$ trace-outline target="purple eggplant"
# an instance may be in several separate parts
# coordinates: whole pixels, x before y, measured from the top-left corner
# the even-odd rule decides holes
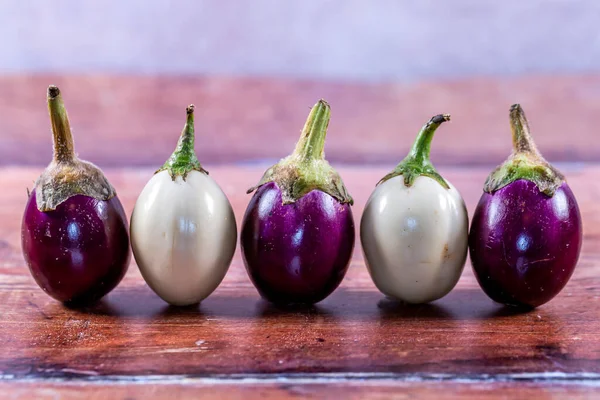
[[[250,189],[248,193],[256,191],[248,206],[242,223],[241,244],[244,262],[249,276],[263,298],[274,303],[285,304],[299,303],[312,304],[321,301],[334,291],[345,277],[354,246],[355,230],[351,206],[353,202],[339,175],[324,158],[324,143],[330,116],[330,106],[321,99],[313,108],[310,113],[294,152],[266,171],[258,185]]]
[[[128,226],[125,213],[115,191],[98,167],[76,157],[68,118],[59,89],[51,85],[48,90],[48,104],[54,140],[54,151],[53,160],[38,179],[26,205],[22,225],[22,250],[32,275],[40,287],[53,298],[66,303],[81,304],[96,301],[116,287],[126,273],[130,259]]]
[[[544,159],[534,144],[524,112],[516,103],[511,107],[510,116],[513,138],[513,153],[503,164],[490,174],[484,186],[484,192],[475,211],[469,237],[470,255],[475,276],[483,290],[494,301],[508,305],[527,307],[537,307],[549,301],[561,291],[570,278],[578,261],[582,240],[582,225],[580,212],[574,195],[565,180],[564,176]]]

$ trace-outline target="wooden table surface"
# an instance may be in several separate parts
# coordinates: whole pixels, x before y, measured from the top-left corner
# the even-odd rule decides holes
[[[60,390],[75,397],[91,392],[125,397],[145,393],[190,393],[194,386],[209,385],[219,392],[240,395],[240,386],[255,385],[262,388],[251,396],[293,397],[299,392],[377,398],[401,389],[406,395],[429,394],[447,387],[458,397],[493,397],[495,388],[505,387],[520,393],[566,393],[584,396],[591,390],[600,394],[600,337],[598,330],[600,291],[599,265],[600,212],[597,200],[600,189],[588,183],[600,173],[600,167],[562,166],[580,203],[584,220],[584,245],[580,262],[570,283],[557,298],[536,310],[521,313],[494,303],[482,294],[468,266],[457,287],[448,296],[430,305],[406,306],[384,299],[370,281],[358,244],[347,277],[335,294],[312,308],[280,310],[262,301],[248,279],[238,251],[224,283],[200,307],[176,308],[166,305],[146,286],[133,262],[123,283],[98,304],[84,309],[69,309],[45,295],[32,280],[20,254],[20,218],[26,197],[25,186],[37,176],[38,168],[2,168],[0,176],[4,186],[0,200],[0,389],[26,397],[26,388],[36,388],[40,395]],[[260,175],[262,167],[210,167],[211,175],[218,180],[231,200],[239,222],[249,197],[243,189]],[[152,171],[148,169],[108,169],[106,174],[116,187],[128,212]],[[339,168],[356,200],[355,214],[358,218],[375,181],[387,171],[383,168]],[[472,213],[487,169],[481,168],[440,168],[443,174],[460,189]]]
[[[468,262],[459,284],[448,296],[429,305],[407,306],[385,299],[375,288],[366,270],[358,241],[349,272],[338,290],[313,308],[279,309],[261,300],[247,277],[238,249],[224,283],[198,307],[174,308],[161,301],[144,282],[133,260],[124,281],[99,303],[86,308],[70,309],[44,295],[30,276],[20,251],[20,221],[29,188],[43,167],[48,158],[49,128],[36,109],[22,138],[12,116],[26,122],[23,109],[0,108],[0,119],[10,135],[0,135],[4,160],[0,164],[0,398],[139,398],[178,396],[182,397],[291,398],[302,396],[354,398],[410,398],[446,395],[452,398],[501,398],[506,396],[560,398],[594,398],[600,395],[600,221],[599,148],[582,142],[593,139],[591,117],[576,122],[584,131],[575,132],[571,152],[560,166],[578,199],[584,222],[584,241],[580,262],[569,284],[553,301],[537,309],[523,313],[494,303],[479,289]],[[69,92],[63,88],[82,157],[101,164],[130,216],[135,200],[154,169],[130,165],[155,163],[159,152],[165,159],[182,124],[182,111],[170,120],[167,139],[148,142],[149,156],[126,160],[121,147],[113,144],[116,154],[102,156],[104,141],[96,137],[97,149],[83,130],[103,134],[99,122],[89,127],[69,106]],[[364,205],[376,182],[402,157],[407,143],[394,150],[373,144],[382,153],[382,166],[351,165],[365,157],[360,146],[346,159],[343,140],[332,145],[337,167],[355,200],[354,213],[357,226]],[[465,149],[465,164],[454,161],[453,151],[477,136],[464,122],[466,132],[460,141],[442,140],[440,172],[462,192],[471,216],[492,165],[483,165],[482,156]],[[266,165],[218,164],[219,156],[205,165],[231,200],[239,225],[249,197],[244,191],[258,180]],[[30,100],[43,109],[43,78],[17,78],[4,82],[23,107]],[[540,142],[553,154],[559,154],[567,140],[557,134]],[[478,141],[489,148],[489,163],[500,161],[510,146],[497,147],[482,139]],[[16,86],[42,87],[42,97],[17,93]],[[501,141],[508,141],[507,105],[498,111],[503,121]],[[401,140],[411,140],[421,124],[421,115],[411,119],[411,128]],[[311,102],[306,102],[297,116],[280,118],[301,123]],[[586,79],[573,84],[578,97],[586,98]],[[295,141],[299,125],[281,141]],[[381,95],[380,89],[361,88],[359,94],[372,90],[374,99]],[[282,143],[275,149],[267,148],[267,158],[279,154]],[[389,125],[394,123],[389,108],[382,113]],[[111,129],[106,134],[118,142],[120,136]],[[8,145],[22,141],[27,144],[11,150]],[[251,149],[241,159],[254,160]],[[243,146],[229,138],[229,143],[242,150]],[[457,106],[467,115],[467,103]],[[220,152],[214,138],[212,152]],[[395,136],[388,129],[382,138]],[[296,87],[297,92],[317,91]],[[187,89],[172,92],[180,97]],[[340,125],[352,126],[344,118]],[[82,95],[73,87],[74,97]],[[119,87],[111,79],[108,86]],[[481,120],[473,124],[483,129]],[[153,87],[151,81],[141,87]]]

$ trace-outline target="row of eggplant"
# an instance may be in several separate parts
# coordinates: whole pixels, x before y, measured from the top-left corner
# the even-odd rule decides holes
[[[482,289],[491,299],[507,305],[535,307],[550,301],[567,283],[577,263],[582,241],[582,224],[577,202],[563,175],[543,158],[533,142],[524,112],[518,104],[509,109],[514,150],[507,160],[489,175],[469,229],[468,213],[459,191],[438,173],[429,158],[434,131],[451,117],[447,114],[433,116],[420,131],[408,155],[378,183],[366,205],[360,223],[360,238],[368,271],[378,289],[387,296],[409,303],[427,303],[447,295],[459,281],[469,249],[474,272]],[[115,190],[98,167],[77,157],[65,107],[58,87],[49,86],[47,97],[54,142],[53,160],[38,179],[29,196],[22,223],[22,252],[35,280],[46,293],[63,302],[80,304],[96,301],[116,287],[126,273],[130,259],[129,243],[144,280],[163,300],[174,305],[190,305],[202,301],[216,289],[228,271],[238,240],[234,212],[225,194],[200,163],[194,151],[194,106],[186,107],[187,119],[174,153],[152,177],[137,199],[128,229],[127,218]],[[248,273],[262,297],[276,304],[317,303],[331,294],[343,280],[349,265],[355,242],[355,226],[351,208],[353,201],[338,173],[324,158],[324,147],[331,107],[322,99],[311,110],[293,153],[267,170],[258,183],[247,192],[254,192],[243,219],[240,238],[243,259]]]

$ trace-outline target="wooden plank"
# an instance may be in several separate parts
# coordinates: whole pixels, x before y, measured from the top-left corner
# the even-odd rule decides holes
[[[498,163],[508,155],[511,144],[507,110],[512,103],[521,102],[529,117],[535,137],[543,153],[552,161],[600,160],[600,148],[594,145],[597,129],[597,111],[600,107],[600,75],[578,76],[536,76],[516,78],[473,78],[464,80],[397,84],[371,84],[304,81],[265,78],[114,76],[0,76],[3,94],[0,98],[0,165],[21,164],[45,165],[49,162],[51,143],[45,100],[46,87],[52,82],[62,88],[75,132],[77,149],[82,157],[103,166],[160,166],[173,149],[183,123],[185,105],[192,103],[197,105],[197,146],[201,161],[211,163],[244,162],[262,159],[279,159],[291,151],[310,108],[321,96],[332,104],[332,120],[327,145],[327,156],[334,163],[346,162],[397,163],[406,153],[420,127],[434,114],[445,112],[453,114],[453,122],[442,128],[435,140],[432,157],[435,163],[464,165]]]
[[[67,382],[59,383],[34,382],[0,383],[0,394],[13,400],[28,400],[32,398],[40,400],[71,399],[71,400],[124,399],[174,398],[179,399],[216,399],[229,398],[251,400],[262,399],[332,398],[377,400],[389,398],[412,399],[440,398],[442,392],[444,399],[467,399],[482,400],[516,398],[529,399],[597,399],[600,391],[597,387],[574,385],[554,385],[530,383],[471,383],[439,382],[394,382],[377,380],[365,382],[339,382],[319,383],[293,382],[265,383],[235,383],[199,384],[194,382],[149,384],[120,384]]]
[[[534,311],[520,313],[493,303],[481,292],[468,266],[456,289],[445,298],[429,305],[407,307],[384,299],[369,280],[358,243],[349,273],[339,289],[330,298],[308,309],[281,310],[261,301],[247,278],[238,251],[226,279],[216,292],[198,307],[176,308],[165,305],[145,284],[133,263],[123,283],[100,303],[84,309],[68,309],[45,295],[31,279],[19,253],[20,217],[25,200],[25,185],[34,179],[40,169],[24,168],[2,168],[0,173],[3,189],[0,197],[0,376],[4,379],[32,379],[123,380],[148,377],[215,378],[254,376],[288,376],[322,374],[360,380],[361,374],[402,379],[539,380],[585,380],[595,384],[600,376],[600,336],[598,332],[600,289],[600,206],[597,200],[600,188],[594,180],[600,173],[600,166],[562,168],[579,200],[584,222],[584,241],[582,257],[571,282],[555,300]],[[231,199],[239,222],[249,198],[244,189],[260,177],[263,167],[214,167],[209,170]],[[388,169],[347,167],[339,169],[356,201],[354,214],[357,221],[373,185]],[[442,168],[441,172],[461,191],[472,214],[488,169]],[[129,213],[151,170],[123,169],[106,171]]]

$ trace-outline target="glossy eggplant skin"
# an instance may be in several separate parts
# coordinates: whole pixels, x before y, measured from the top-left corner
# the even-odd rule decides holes
[[[126,216],[120,201],[116,196],[106,201],[82,195],[73,196],[61,204],[53,211],[43,212],[39,211],[36,205],[36,194],[34,189],[29,198],[22,222],[22,247],[24,256],[33,277],[40,287],[53,298],[66,303],[79,304],[91,303],[99,299],[116,287],[126,273],[130,259],[128,226]]]
[[[313,190],[293,203],[283,205],[280,190],[276,183],[271,182],[261,186],[254,195],[249,204],[243,220],[241,236],[242,254],[249,276],[263,298],[276,304],[288,304],[299,303],[312,304],[323,300],[337,288],[345,276],[353,250],[355,238],[355,230],[352,212],[349,204],[342,204],[330,195],[318,190]]]
[[[509,305],[527,307],[537,307],[549,301],[561,291],[571,276],[577,263],[582,242],[582,226],[580,213],[575,197],[567,184],[563,183],[551,197],[541,193],[535,183],[527,180],[519,179],[491,194],[483,193],[473,217],[469,240],[470,255],[475,275],[480,285],[488,296],[497,302]]]
[[[412,304],[428,303],[443,297],[455,287],[462,273],[467,256],[468,226],[468,218],[466,206],[458,190],[448,182],[448,190],[432,178],[425,176],[419,176],[410,187],[405,185],[403,176],[396,176],[378,185],[366,204],[361,220],[361,241],[366,265],[373,281],[379,290],[389,297]]]

